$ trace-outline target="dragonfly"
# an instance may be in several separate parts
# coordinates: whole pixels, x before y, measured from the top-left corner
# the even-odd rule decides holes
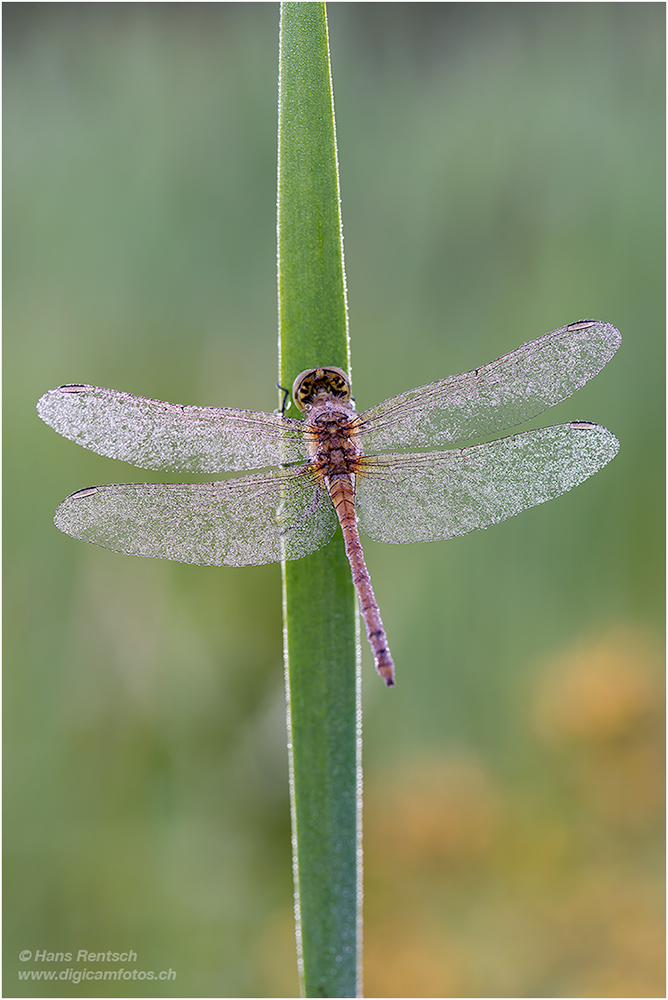
[[[360,542],[360,531],[375,542],[408,543],[446,539],[488,527],[569,491],[601,469],[618,453],[618,439],[606,428],[582,419],[530,430],[489,441],[480,440],[524,423],[574,393],[603,368],[617,350],[622,337],[610,323],[582,319],[552,331],[479,368],[404,392],[358,414],[347,373],[327,364],[299,374],[291,392],[302,419],[286,417],[284,408],[274,413],[237,409],[180,405],[84,384],[63,385],[46,393],[36,406],[40,417],[61,435],[102,455],[159,472],[218,473],[255,469],[254,475],[199,483],[107,484],[80,489],[61,502],[53,520],[62,532],[120,553],[205,565],[257,565],[305,557],[328,543],[340,525],[376,670],[388,687],[395,684],[394,665]]]

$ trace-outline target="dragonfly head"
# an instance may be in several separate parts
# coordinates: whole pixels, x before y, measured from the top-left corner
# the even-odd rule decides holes
[[[349,402],[351,398],[351,388],[349,378],[343,370],[337,367],[323,367],[302,371],[294,381],[292,390],[294,402],[299,410],[306,411],[317,400],[323,401],[330,399],[342,402]]]

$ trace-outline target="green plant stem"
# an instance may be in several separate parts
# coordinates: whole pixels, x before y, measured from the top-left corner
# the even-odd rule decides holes
[[[358,992],[358,920],[361,879],[359,840],[360,737],[359,637],[356,633],[355,595],[340,531],[325,548],[304,559],[283,563],[285,650],[298,956],[304,996],[311,997],[355,997]],[[334,365],[350,371],[335,132],[325,4],[293,1],[281,5],[279,112],[278,201],[279,382],[288,389],[299,371],[320,365]]]

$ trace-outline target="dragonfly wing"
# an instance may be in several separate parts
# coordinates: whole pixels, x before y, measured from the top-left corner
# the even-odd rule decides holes
[[[429,453],[384,455],[366,459],[364,469],[357,481],[359,528],[373,540],[392,543],[419,542],[450,538],[492,525],[562,494],[590,477],[614,457],[619,447],[616,437],[604,427],[582,421],[539,429],[459,450]]]
[[[54,521],[59,529],[75,537],[124,554],[162,558],[202,565],[257,565],[304,556],[325,545],[334,532],[337,522],[335,511],[326,491],[322,492],[309,468],[300,470],[278,471],[219,482],[184,484],[132,484],[91,487],[74,493],[58,507]]]
[[[621,341],[620,333],[609,324],[595,321],[582,321],[558,329],[524,345],[481,368],[414,389],[387,400],[361,414],[359,418],[360,441],[366,452],[404,446],[428,446],[457,443],[490,435],[525,422],[569,396],[600,371],[615,353]]]
[[[224,408],[185,406],[148,399],[113,390],[84,385],[70,385],[51,390],[40,399],[37,408],[39,416],[61,435],[104,456],[123,460],[140,468],[193,473],[215,473],[239,469],[260,468],[285,462],[302,461],[307,455],[303,422],[275,414]]]

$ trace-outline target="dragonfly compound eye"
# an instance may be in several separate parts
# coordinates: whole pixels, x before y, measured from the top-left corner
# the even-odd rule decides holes
[[[344,371],[337,367],[322,367],[303,371],[298,375],[293,384],[293,399],[299,410],[303,411],[318,399],[323,400],[328,398],[347,403],[351,397],[350,383],[348,377]]]

